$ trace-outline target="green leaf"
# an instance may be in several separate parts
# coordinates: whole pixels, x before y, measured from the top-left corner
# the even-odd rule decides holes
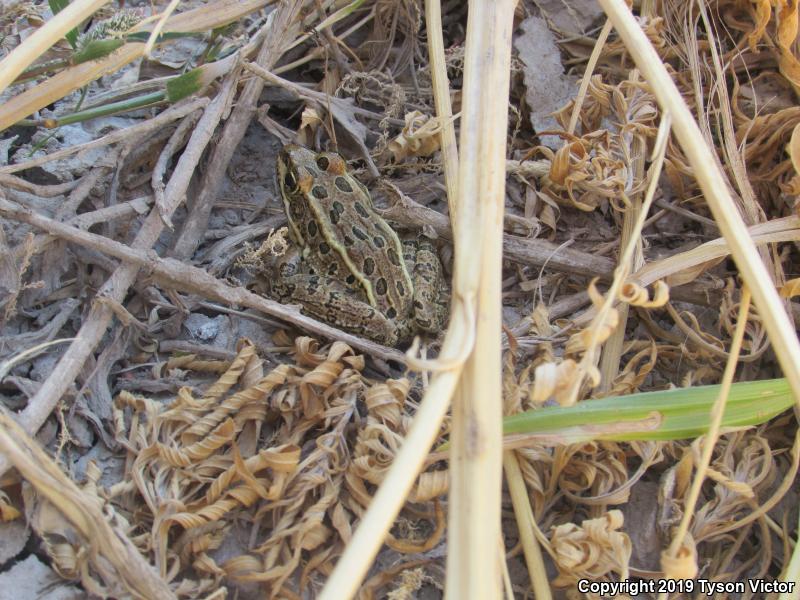
[[[568,443],[596,440],[628,441],[635,440],[674,440],[694,438],[706,433],[710,424],[710,411],[719,393],[720,385],[686,388],[583,401],[571,407],[547,407],[510,416],[504,419],[504,434],[520,440],[542,438]],[[760,425],[794,405],[792,393],[785,378],[734,384],[731,388],[722,421],[722,428],[732,428]]]

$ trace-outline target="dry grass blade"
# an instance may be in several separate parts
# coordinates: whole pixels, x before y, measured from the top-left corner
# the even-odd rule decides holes
[[[0,94],[4,91],[27,67],[69,31],[91,17],[93,13],[108,2],[108,0],[75,0],[51,19],[8,56],[0,62]],[[1,125],[0,130],[5,129]]]
[[[106,74],[115,72],[132,61],[143,56],[144,45],[140,43],[126,43],[106,57],[73,66],[51,77],[34,87],[15,96],[0,106],[0,132],[38,110],[62,98],[71,92]],[[212,4],[191,10],[171,17],[165,24],[166,31],[189,32],[205,31],[229,23],[266,5],[269,0],[249,0],[242,2],[231,0],[218,0]]]
[[[675,561],[684,549],[690,520],[700,493],[700,489],[711,461],[713,451],[719,435],[723,415],[735,372],[738,357],[744,335],[750,298],[749,292],[745,289],[740,307],[740,312],[736,330],[732,343],[731,355],[726,366],[720,391],[711,411],[711,422],[708,433],[704,440],[702,455],[695,477],[686,499],[686,505],[687,509],[669,547],[665,552],[662,561],[662,566],[669,577],[675,578],[686,575],[693,579],[697,573],[698,565],[694,565],[695,573],[686,573],[684,568],[681,573],[671,573],[666,565]],[[666,595],[662,593],[662,600],[666,600]],[[688,546],[694,545],[690,540]]]

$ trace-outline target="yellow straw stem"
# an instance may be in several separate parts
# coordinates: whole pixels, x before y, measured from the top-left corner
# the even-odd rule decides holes
[[[52,18],[10,53],[0,64],[0,93],[6,89],[22,72],[68,32],[88,18],[110,0],[75,0]]]

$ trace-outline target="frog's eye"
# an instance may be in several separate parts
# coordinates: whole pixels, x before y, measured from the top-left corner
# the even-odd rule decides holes
[[[290,191],[294,191],[297,186],[297,182],[296,178],[294,174],[291,170],[287,170],[284,175],[283,184],[285,189]]]

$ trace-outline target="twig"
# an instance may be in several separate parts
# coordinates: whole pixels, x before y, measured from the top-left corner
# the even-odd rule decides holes
[[[315,334],[331,339],[339,339],[374,356],[403,363],[405,359],[401,352],[341,331],[302,314],[295,309],[216,279],[205,271],[171,258],[161,259],[151,251],[131,247],[98,235],[50,219],[0,198],[0,214],[8,218],[27,223],[73,243],[112,256],[138,268],[143,268],[151,275],[163,281],[167,285],[230,305],[239,305],[251,308],[293,323]]]
[[[151,185],[154,193],[155,205],[165,225],[172,229],[171,219],[167,213],[165,193],[165,186],[163,182],[163,177],[173,156],[182,148],[202,113],[198,110],[191,113],[184,117],[167,142],[160,153],[151,175]]]
[[[74,342],[62,357],[26,408],[19,416],[19,422],[26,431],[33,435],[41,427],[66,390],[70,386],[88,358],[102,338],[113,317],[113,312],[105,302],[96,302],[83,322]],[[206,110],[178,163],[166,191],[166,209],[170,215],[183,200],[193,173],[222,116],[230,95],[235,88],[235,83],[229,79]],[[127,263],[120,266],[100,288],[97,295],[98,299],[106,298],[113,303],[122,303],[140,268],[136,265]],[[132,247],[138,249],[150,249],[162,233],[164,226],[156,209],[148,216],[133,242]],[[8,460],[0,454],[0,476],[9,466]]]
[[[63,339],[53,340],[41,343],[27,349],[8,360],[0,364],[0,383],[11,370],[14,366],[23,362],[29,358],[39,354],[51,346],[52,346],[73,341],[75,338],[61,338]]]
[[[341,110],[347,111],[359,116],[379,121],[384,121],[393,125],[404,126],[405,122],[401,119],[393,118],[388,118],[383,114],[363,109],[355,106],[341,98],[330,96],[324,93],[308,89],[298,84],[278,76],[252,62],[244,62],[243,67],[273,85],[282,87],[295,93],[298,97],[317,102],[324,106],[334,106]]]
[[[78,186],[72,190],[67,198],[58,208],[54,213],[54,217],[58,220],[63,220],[73,217],[80,206],[86,199],[90,195],[91,191],[98,183],[117,162],[118,152],[112,151],[108,156],[104,157],[104,164],[96,166],[80,178]]]
[[[229,119],[227,120],[218,142],[215,146],[200,185],[200,192],[189,213],[174,244],[171,255],[180,259],[188,259],[193,255],[202,239],[202,235],[207,227],[210,214],[224,180],[224,174],[257,109],[257,102],[265,85],[261,78],[251,78],[246,84]],[[289,41],[293,39],[297,32],[297,17],[303,2],[296,0],[288,4],[281,4],[270,15],[262,30],[275,33],[266,37],[256,59],[258,64],[265,67],[271,67],[282,55]]]
[[[615,265],[612,260],[557,245],[547,241],[504,234],[503,239],[504,258],[526,265],[545,266],[556,271],[592,277],[610,278]],[[404,225],[417,227],[430,226],[437,234],[446,239],[454,239],[448,218],[437,211],[422,206],[392,186],[386,187],[392,200],[391,206],[380,212],[384,217]]]
[[[44,198],[50,198],[60,196],[76,188],[80,183],[82,179],[78,179],[60,184],[48,185],[37,185],[12,175],[0,174],[0,186],[5,186],[12,189],[32,194]]]
[[[203,108],[209,103],[208,98],[199,98],[175,105],[155,117],[133,126],[115,131],[95,140],[63,149],[41,157],[10,165],[0,166],[0,174],[12,173],[40,166],[49,162],[67,157],[79,152],[109,145],[128,140],[135,136],[143,135],[150,132],[159,130],[172,121],[180,119],[195,110]]]
[[[154,198],[145,196],[94,211],[83,213],[65,222],[79,229],[87,229],[97,224],[110,222],[145,213]],[[52,235],[40,234],[33,239],[31,254],[37,254],[43,251],[53,240]],[[19,262],[27,250],[23,248],[17,248],[12,254],[14,262]]]

